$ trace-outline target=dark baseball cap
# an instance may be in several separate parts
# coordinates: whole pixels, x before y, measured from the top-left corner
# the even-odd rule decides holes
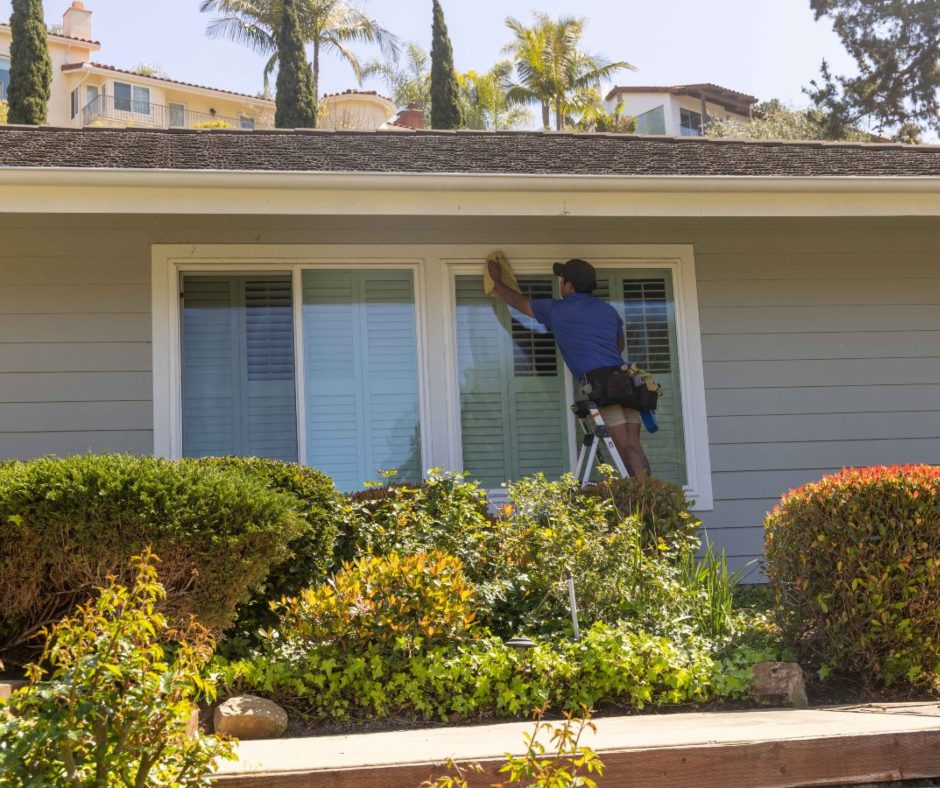
[[[584,260],[575,258],[564,263],[556,262],[553,266],[553,273],[571,283],[578,290],[589,291],[596,287],[596,272],[594,267]]]

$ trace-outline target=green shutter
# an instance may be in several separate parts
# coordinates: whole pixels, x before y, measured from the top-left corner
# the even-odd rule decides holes
[[[290,277],[280,276],[189,276],[184,279],[182,336],[183,456],[256,456],[295,461],[297,457],[294,375],[294,351]]]
[[[565,406],[563,367],[553,338],[540,323],[484,295],[481,276],[457,276],[456,285],[457,326],[463,461],[464,471],[487,487],[495,487],[503,482],[540,472],[555,478],[568,470],[567,419],[570,415]],[[552,297],[553,278],[549,276],[519,277],[520,288],[533,298]]]
[[[415,311],[412,272],[405,270],[379,270],[351,271],[333,269],[303,271],[303,323],[308,464],[330,474],[341,490],[358,490],[364,481],[377,479],[379,470],[395,470],[399,480],[416,482],[421,478]]]

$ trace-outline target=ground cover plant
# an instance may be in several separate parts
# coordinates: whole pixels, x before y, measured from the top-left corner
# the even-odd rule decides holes
[[[129,587],[112,580],[94,600],[82,605],[48,632],[40,663],[29,665],[29,686],[15,692],[7,704],[0,704],[0,771],[7,786],[78,785],[209,785],[215,761],[230,754],[230,743],[189,729],[197,698],[212,700],[215,688],[200,675],[214,648],[207,630],[193,620],[182,630],[171,629],[156,608],[166,595],[156,578],[157,558],[147,551],[132,562],[137,576]]]
[[[312,719],[404,717],[451,720],[485,716],[520,716],[544,705],[568,710],[610,702],[639,707],[745,697],[753,662],[777,655],[771,638],[750,631],[758,616],[740,613],[731,606],[734,578],[714,552],[696,558],[697,541],[688,535],[688,507],[670,515],[675,527],[657,523],[655,532],[637,515],[619,510],[612,495],[584,494],[572,476],[554,482],[538,476],[509,485],[506,503],[496,516],[485,509],[482,490],[455,474],[435,474],[421,487],[400,485],[355,494],[344,508],[342,551],[352,558],[327,581],[273,605],[279,619],[248,659],[215,661],[220,679],[229,692],[247,690],[276,699]],[[582,638],[574,642],[565,578],[570,571],[575,578]],[[519,651],[506,643],[509,635],[533,636],[535,647]],[[675,490],[657,490],[653,499],[675,502]],[[646,490],[633,493],[634,499],[649,499]]]
[[[0,639],[8,662],[23,653],[36,653],[36,634],[94,595],[110,574],[127,581],[134,575],[129,559],[149,546],[161,556],[160,577],[167,594],[160,607],[175,621],[184,621],[191,612],[212,631],[219,633],[233,622],[236,607],[267,574],[269,569],[289,555],[288,544],[304,532],[304,513],[296,498],[271,488],[266,478],[193,460],[174,461],[119,455],[85,455],[61,459],[49,458],[0,464],[0,599]]]
[[[940,688],[940,466],[898,466],[848,469],[790,492],[766,519],[766,551],[768,576],[775,596],[778,621],[801,661],[819,668],[821,675],[851,676],[873,687],[889,687],[899,682],[924,687]]]

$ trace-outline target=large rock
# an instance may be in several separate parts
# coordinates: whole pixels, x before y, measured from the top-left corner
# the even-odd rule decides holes
[[[229,698],[215,709],[213,719],[215,733],[225,734],[241,739],[265,739],[279,737],[288,727],[288,718],[284,709],[272,701],[249,694],[244,694]]]
[[[766,704],[799,708],[806,708],[808,703],[802,671],[798,663],[786,662],[763,662],[753,665],[753,677],[750,687],[750,696],[757,702]]]

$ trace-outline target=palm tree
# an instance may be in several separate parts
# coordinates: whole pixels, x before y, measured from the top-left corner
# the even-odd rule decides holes
[[[472,70],[457,76],[465,128],[487,130],[512,129],[526,124],[530,119],[530,113],[520,105],[511,103],[506,99],[513,67],[512,61],[498,61],[488,72],[479,73]]]
[[[418,43],[408,42],[404,46],[403,56],[399,58],[387,57],[383,59],[373,59],[362,68],[362,78],[377,76],[384,81],[397,107],[402,109],[412,103],[427,111],[430,106],[430,56]]]
[[[515,40],[503,49],[513,55],[518,81],[509,89],[507,96],[512,103],[533,103],[541,105],[543,125],[547,129],[550,125],[550,112],[554,110],[556,129],[561,130],[565,127],[565,105],[571,95],[592,88],[596,88],[616,71],[624,68],[636,70],[634,66],[624,61],[611,62],[602,56],[588,53],[580,49],[585,23],[583,18],[565,17],[555,20],[545,13],[535,12],[535,25],[527,26],[511,16],[506,19],[507,27],[515,34]]]
[[[363,70],[358,58],[346,45],[356,42],[376,43],[387,56],[393,58],[398,54],[398,39],[368,15],[351,0],[297,0],[297,9],[303,40],[312,46],[312,71],[314,95],[319,96],[320,52],[329,52],[337,55],[351,66],[360,84]],[[269,88],[270,76],[277,64],[277,47],[275,38],[281,19],[281,0],[200,0],[200,12],[221,14],[207,25],[207,36],[214,38],[227,38],[247,46],[260,54],[270,55],[263,72],[265,90]]]

